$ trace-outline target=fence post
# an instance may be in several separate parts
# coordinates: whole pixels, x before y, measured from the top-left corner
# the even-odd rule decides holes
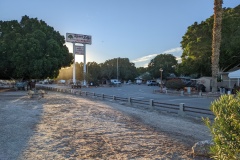
[[[116,100],[116,96],[113,95],[113,101],[115,101]]]
[[[150,99],[149,103],[150,107],[150,109],[154,109],[153,103],[153,99]]]
[[[131,105],[131,97],[128,97],[128,104]]]
[[[178,114],[181,116],[185,116],[186,114],[184,111],[184,106],[185,104],[184,103],[180,103],[179,108]]]
[[[184,91],[181,91],[181,96],[185,95],[184,94]]]
[[[102,94],[102,99],[104,99],[104,94]]]

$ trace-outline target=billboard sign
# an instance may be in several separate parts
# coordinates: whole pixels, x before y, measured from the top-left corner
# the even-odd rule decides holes
[[[75,54],[80,55],[84,55],[84,46],[75,46]]]
[[[72,33],[66,33],[66,41],[69,42],[76,43],[87,44],[91,44],[92,42],[92,37],[89,35],[76,34]]]

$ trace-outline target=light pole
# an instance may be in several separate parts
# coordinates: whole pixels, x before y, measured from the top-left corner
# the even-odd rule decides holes
[[[162,84],[162,75],[163,69],[161,68],[159,69],[161,76],[161,82],[160,86],[161,88],[160,92],[162,92],[162,87],[163,89]]]

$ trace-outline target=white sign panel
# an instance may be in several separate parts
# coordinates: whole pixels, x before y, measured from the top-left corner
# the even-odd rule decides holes
[[[66,41],[69,42],[77,43],[86,44],[91,44],[92,42],[92,37],[89,35],[76,34],[72,33],[66,33]]]
[[[75,54],[80,55],[84,55],[84,46],[75,46]]]

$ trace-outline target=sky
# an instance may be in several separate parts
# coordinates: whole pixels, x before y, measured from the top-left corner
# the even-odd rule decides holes
[[[200,23],[210,17],[213,13],[214,0],[0,0],[0,20],[5,21],[16,20],[20,21],[25,14],[31,18],[37,18],[44,21],[51,26],[62,35],[66,37],[66,33],[72,33],[92,36],[92,45],[86,45],[86,62],[92,62],[103,63],[107,60],[115,58],[129,58],[130,62],[134,62],[136,67],[146,67],[148,64],[156,55],[166,53],[171,54],[177,58],[181,57],[182,51],[180,43],[189,26],[196,22]],[[227,7],[233,8],[240,4],[240,0],[224,0],[223,7]],[[76,62],[83,62],[83,55],[75,55]],[[73,52],[72,43],[66,42],[70,52]]]

